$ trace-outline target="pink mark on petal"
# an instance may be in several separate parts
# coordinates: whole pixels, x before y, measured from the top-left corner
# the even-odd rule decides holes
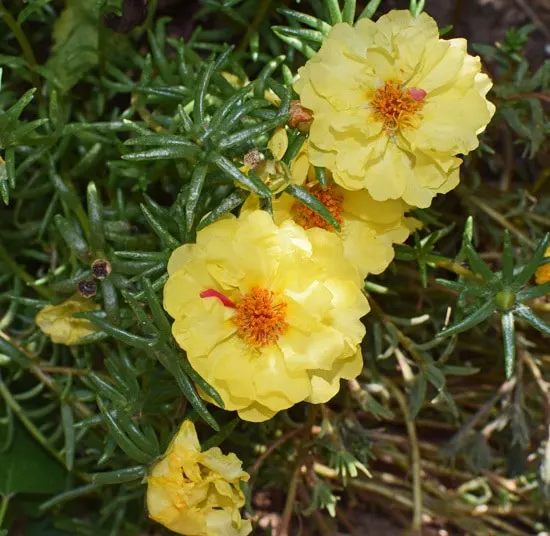
[[[201,292],[200,295],[201,298],[210,298],[214,297],[221,301],[223,305],[227,307],[236,308],[236,304],[220,292],[214,289],[208,289]]]
[[[427,94],[428,93],[424,90],[419,88],[411,88],[408,92],[411,97],[415,100],[419,102],[423,101]]]

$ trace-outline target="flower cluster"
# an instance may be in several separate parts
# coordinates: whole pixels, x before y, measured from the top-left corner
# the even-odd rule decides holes
[[[248,480],[250,475],[241,469],[242,462],[232,453],[224,455],[219,448],[211,448],[202,452],[194,425],[191,421],[185,421],[170,444],[164,456],[152,469],[148,477],[147,505],[150,517],[157,521],[176,533],[188,536],[246,536],[252,531],[250,521],[242,519],[239,510],[244,504],[245,500],[239,484]]]
[[[273,192],[272,216],[260,209],[260,201],[251,194],[238,217],[231,215],[198,232],[196,244],[186,244],[173,252],[168,268],[169,278],[164,290],[164,307],[174,319],[172,332],[194,369],[218,391],[227,410],[236,410],[245,421],[263,421],[301,401],[326,402],[338,392],[340,379],[354,379],[362,369],[360,344],[366,330],[360,320],[370,309],[361,289],[366,275],[382,273],[393,259],[394,244],[403,242],[420,223],[406,214],[413,208],[429,206],[436,194],[447,192],[458,184],[460,157],[478,146],[478,138],[496,109],[485,97],[492,83],[480,70],[480,59],[468,56],[464,39],[440,40],[436,22],[424,13],[415,18],[407,11],[394,11],[374,22],[362,19],[354,26],[338,23],[331,30],[318,53],[299,70],[295,88],[301,100],[293,102],[288,126],[310,134],[288,167],[281,161],[289,146],[285,128],[276,129],[268,145],[274,160],[267,160],[256,150],[243,157],[242,173],[255,172]],[[311,208],[314,197],[323,204],[332,217],[332,224]],[[304,191],[310,199],[292,197],[286,190],[289,182]],[[326,168],[325,181],[318,181],[315,167]]]

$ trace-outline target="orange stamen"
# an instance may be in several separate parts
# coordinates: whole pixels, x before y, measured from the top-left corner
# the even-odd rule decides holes
[[[343,222],[342,213],[344,200],[343,196],[335,192],[333,185],[329,185],[327,188],[323,188],[319,185],[315,185],[308,190],[323,203],[335,219],[341,225]],[[294,220],[306,230],[314,227],[318,227],[330,231],[334,231],[334,228],[319,215],[308,207],[297,200],[292,207],[292,211],[294,215]]]
[[[389,135],[394,134],[397,130],[413,126],[413,119],[420,116],[420,112],[424,104],[424,100],[427,94],[423,89],[419,88],[404,89],[400,83],[392,81],[387,81],[384,85],[378,88],[375,92],[369,106],[376,121],[381,121],[384,127],[384,131]]]
[[[276,343],[280,335],[284,332],[288,325],[285,320],[285,316],[287,304],[284,302],[275,302],[273,292],[267,289],[256,287],[247,292],[236,306],[236,313],[232,320],[237,327],[239,335],[249,344],[254,347],[264,347]]]

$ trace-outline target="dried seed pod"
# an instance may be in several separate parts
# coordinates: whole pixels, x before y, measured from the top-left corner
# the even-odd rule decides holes
[[[106,279],[110,275],[112,271],[112,267],[109,261],[105,259],[97,259],[92,263],[91,268],[92,274],[95,279],[102,280]]]
[[[97,286],[94,280],[85,280],[78,283],[78,293],[83,297],[87,299],[91,298],[96,295],[97,290]]]

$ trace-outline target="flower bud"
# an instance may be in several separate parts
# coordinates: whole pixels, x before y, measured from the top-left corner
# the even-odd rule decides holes
[[[292,128],[296,128],[302,132],[308,132],[311,124],[313,120],[313,113],[311,109],[306,108],[301,105],[300,101],[295,100],[290,103],[290,116],[288,120],[288,126]]]

